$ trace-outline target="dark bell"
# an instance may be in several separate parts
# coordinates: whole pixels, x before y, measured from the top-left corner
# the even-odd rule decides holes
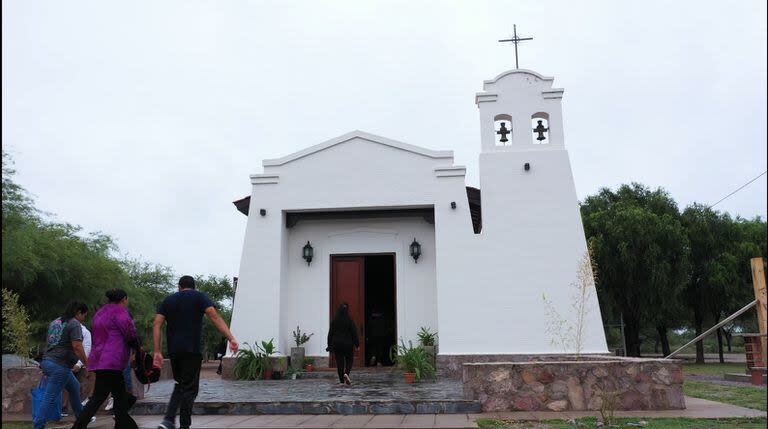
[[[500,130],[496,132],[497,135],[501,135],[500,142],[504,143],[508,142],[507,135],[511,133],[511,131],[506,128],[506,123],[502,122],[500,126]]]
[[[544,132],[546,132],[549,130],[548,127],[544,127],[542,123],[543,121],[538,119],[537,123],[538,123],[537,127],[532,130],[540,135],[536,138],[538,141],[542,141],[546,139],[545,135],[544,137]]]

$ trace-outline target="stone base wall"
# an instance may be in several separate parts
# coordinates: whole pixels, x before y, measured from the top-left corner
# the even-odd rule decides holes
[[[322,356],[312,356],[315,360],[314,364],[313,364],[315,368],[329,368],[330,366],[330,358],[327,354]]]
[[[42,378],[42,372],[37,366],[30,366],[26,367],[2,367],[2,413],[22,413],[26,414],[31,413],[32,409],[31,389],[36,388]]]
[[[463,383],[465,399],[480,401],[484,412],[503,411],[531,411],[535,410],[564,411],[600,410],[605,401],[614,401],[613,410],[655,410],[684,409],[683,376],[681,362],[672,360],[632,358],[613,358],[605,356],[582,356],[571,360],[524,362],[463,363]]]
[[[454,355],[438,354],[437,359],[438,376],[460,380],[462,379],[464,363],[480,363],[503,362],[541,362],[571,360],[577,358],[573,355],[559,354],[543,354],[539,355],[517,354],[485,354],[463,355]],[[599,355],[590,355],[588,358],[609,357],[609,354]]]

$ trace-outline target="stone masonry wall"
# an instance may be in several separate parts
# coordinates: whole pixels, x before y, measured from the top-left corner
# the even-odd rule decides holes
[[[575,360],[577,356],[570,354],[544,354],[540,355],[518,354],[484,354],[462,355],[450,355],[438,354],[437,361],[438,374],[442,377],[451,378],[461,380],[463,372],[463,363],[470,363],[511,362],[529,362],[566,361]],[[612,355],[585,355],[579,358],[591,360],[605,358],[611,359]]]
[[[36,388],[41,379],[42,373],[38,367],[34,366],[26,367],[3,367],[2,372],[2,413],[31,413],[31,389]]]
[[[653,410],[684,409],[683,374],[680,362],[671,360],[631,358],[613,358],[600,356],[582,360],[527,362],[463,363],[463,382],[465,399],[480,400],[484,412],[521,410],[526,411],[540,410],[563,411],[600,410],[603,400],[611,396],[601,392],[615,393],[615,410]]]

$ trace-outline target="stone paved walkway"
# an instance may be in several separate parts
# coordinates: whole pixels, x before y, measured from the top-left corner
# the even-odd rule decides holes
[[[353,374],[353,386],[340,385],[334,378],[327,377],[295,380],[237,381],[214,379],[201,380],[194,412],[198,414],[412,414],[432,414],[481,412],[480,402],[463,400],[463,387],[460,381],[447,379],[409,384],[386,372]],[[134,408],[135,414],[161,414],[173,389],[173,381],[162,381],[152,385],[150,389]]]
[[[198,429],[215,429],[230,428],[253,429],[282,428],[396,428],[476,428],[475,420],[482,418],[501,419],[519,421],[535,421],[555,419],[571,419],[599,415],[595,412],[508,412],[504,413],[458,414],[359,415],[193,415],[193,428]],[[744,408],[696,398],[686,397],[687,410],[655,411],[634,411],[616,412],[616,417],[636,418],[640,419],[673,417],[702,418],[767,417],[766,412]],[[155,429],[157,424],[162,419],[161,415],[134,416],[141,429]],[[113,428],[113,422],[108,416],[100,415],[96,423],[89,425],[89,429]],[[3,421],[30,421],[30,416],[3,415]],[[51,425],[52,429],[69,428],[71,423]]]

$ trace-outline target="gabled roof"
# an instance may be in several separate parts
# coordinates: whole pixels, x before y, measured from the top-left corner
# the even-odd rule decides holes
[[[383,145],[420,155],[431,158],[440,159],[453,159],[453,151],[436,151],[405,143],[357,130],[356,130],[327,141],[310,147],[281,158],[264,160],[261,164],[265,167],[272,166],[280,166],[296,160],[346,142],[356,138]]]

